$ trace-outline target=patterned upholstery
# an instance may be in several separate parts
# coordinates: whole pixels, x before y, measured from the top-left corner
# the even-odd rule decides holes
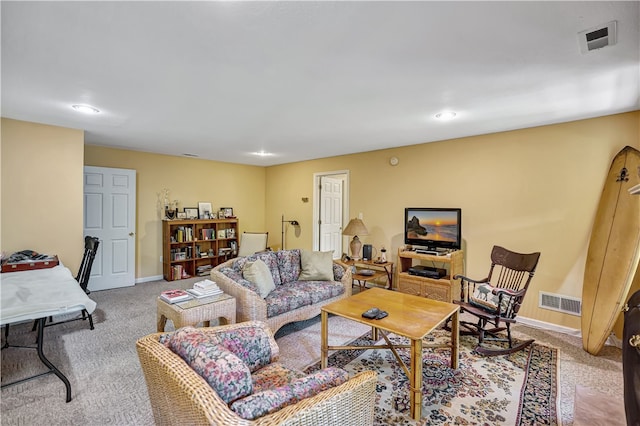
[[[279,328],[288,323],[308,319],[318,315],[323,305],[350,296],[352,287],[351,270],[338,263],[332,263],[334,277],[333,281],[299,281],[301,270],[301,251],[298,249],[262,252],[230,260],[214,268],[211,273],[211,278],[226,293],[236,297],[237,321],[265,321],[275,333]],[[256,285],[243,278],[242,269],[245,264],[260,259],[266,263],[271,273],[276,287],[263,300]]]
[[[139,339],[136,346],[147,385],[155,419],[158,424],[174,425],[191,424],[257,425],[307,425],[318,424],[318,419],[323,419],[323,424],[372,425],[375,395],[376,373],[372,371],[361,372],[350,378],[345,370],[332,367],[307,375],[299,371],[288,368],[277,361],[279,350],[271,331],[265,323],[255,321],[209,328],[184,327],[172,333],[155,333]],[[238,370],[250,370],[243,360],[247,360],[255,369],[250,376],[251,393],[246,393],[246,380],[237,377]],[[213,370],[224,374],[215,374],[215,384],[209,384]],[[270,361],[262,366],[267,353]],[[235,358],[230,364],[229,354]]]

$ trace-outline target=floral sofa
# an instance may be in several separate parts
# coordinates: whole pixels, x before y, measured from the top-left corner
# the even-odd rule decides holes
[[[331,252],[312,252],[296,249],[291,250],[269,251],[256,253],[249,256],[231,259],[215,267],[211,272],[211,278],[226,293],[236,297],[237,322],[255,320],[264,321],[269,325],[274,333],[285,324],[312,318],[318,315],[322,306],[337,300],[351,296],[352,282],[351,270],[331,260]],[[247,279],[247,265],[256,264],[259,259],[266,264],[273,283],[272,291],[262,293],[254,281]],[[317,276],[318,270],[324,271]]]
[[[307,375],[278,363],[279,349],[271,331],[265,323],[255,321],[209,328],[184,327],[174,332],[150,334],[138,340],[136,346],[145,379],[156,424],[169,425],[200,424],[223,425],[312,425],[329,424],[372,425],[377,375],[372,371],[361,372],[352,377],[342,369],[331,367]]]

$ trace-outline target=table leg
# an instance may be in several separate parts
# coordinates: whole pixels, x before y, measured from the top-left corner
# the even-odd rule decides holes
[[[328,313],[325,311],[321,311],[321,368],[327,368],[328,360]]]
[[[451,343],[452,347],[451,352],[451,369],[458,369],[459,357],[459,310],[456,310],[451,319]]]
[[[157,332],[164,332],[167,320],[166,316],[162,314],[158,314],[157,319]]]
[[[422,339],[411,340],[411,363],[410,374],[411,372],[409,387],[410,385],[410,409],[411,417],[415,420],[420,420],[421,416],[422,392],[421,393],[422,385],[422,373],[423,369],[422,356],[423,344]]]
[[[393,286],[393,266],[388,266],[390,267],[385,266],[384,269],[387,274],[388,280],[388,285],[384,288],[391,290],[392,290]]]
[[[41,318],[38,320],[37,353],[41,361],[64,383],[66,390],[66,401],[67,403],[71,401],[71,387],[69,382],[65,375],[58,370],[45,356],[42,349],[43,343],[43,334],[46,318]]]

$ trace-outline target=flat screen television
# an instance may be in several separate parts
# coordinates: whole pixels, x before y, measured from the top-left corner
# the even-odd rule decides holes
[[[413,207],[411,208],[405,208],[404,237],[405,244],[424,247],[426,250],[449,249],[460,249],[462,244],[461,227],[461,208],[431,208]]]

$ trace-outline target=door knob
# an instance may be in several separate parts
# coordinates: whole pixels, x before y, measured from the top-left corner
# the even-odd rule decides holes
[[[130,232],[129,235],[129,236],[133,236],[136,234],[134,232]]]

